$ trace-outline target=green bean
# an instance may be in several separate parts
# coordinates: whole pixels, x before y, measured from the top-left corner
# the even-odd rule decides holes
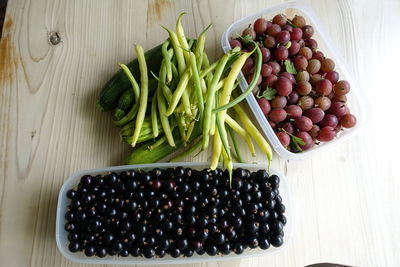
[[[231,128],[233,130],[241,136],[245,141],[253,157],[257,156],[256,155],[255,148],[250,136],[236,121],[227,114],[225,116],[225,121]]]
[[[235,81],[240,71],[246,60],[250,55],[250,53],[244,53],[239,57],[233,65],[231,70],[225,80],[223,84],[223,90],[222,90],[219,102],[217,106],[226,104],[229,102]],[[224,140],[227,144],[226,136],[226,132],[224,127],[225,123],[225,117],[227,110],[222,110],[216,114],[216,119],[219,132],[220,130],[221,140],[223,143],[228,156],[231,158],[229,149],[225,147]]]
[[[213,24],[210,24],[202,31],[197,39],[197,41],[194,53],[196,57],[197,63],[197,69],[199,69],[200,70],[202,65],[204,48],[205,44],[206,37],[206,33],[208,30],[212,25]]]
[[[169,88],[166,84],[167,67],[166,66],[165,61],[166,63],[165,58],[162,62],[162,64],[160,70],[160,74],[158,87],[162,92],[167,101],[170,101],[171,97],[172,99],[172,94],[170,89]]]
[[[195,89],[195,92],[197,100],[197,106],[200,112],[200,117],[202,120],[202,115],[204,111],[204,102],[200,79],[197,67],[196,66],[196,58],[194,53],[190,52],[190,63],[192,74],[192,78]]]
[[[218,131],[216,132],[214,136],[213,153],[211,163],[211,169],[216,166],[217,161],[220,156],[222,147],[221,148],[221,143],[229,159],[231,159],[231,157],[229,145],[226,130],[225,131],[224,115],[221,111],[220,113],[216,114],[216,123]],[[216,93],[215,102],[216,106],[220,105],[219,104],[219,99],[224,97],[221,95],[220,97],[219,93]]]
[[[208,57],[206,53],[203,53],[203,56],[202,65],[204,68],[208,68],[210,65]]]
[[[181,136],[182,143],[186,146],[186,127],[184,119],[184,117],[179,114],[174,114],[175,116],[176,121],[178,126],[179,132]]]
[[[119,64],[121,68],[125,74],[128,78],[131,83],[135,98],[135,102],[137,102],[139,98],[140,92],[139,86],[136,80],[131,72],[128,67],[124,64],[121,63]]]
[[[124,117],[119,120],[113,120],[113,121],[115,125],[120,127],[126,124],[130,121],[134,119],[137,114],[139,106],[139,94],[140,96],[139,90],[140,92],[139,86],[134,77],[127,66],[123,64],[119,64],[121,68],[127,76],[130,81],[132,85],[132,87],[135,97],[135,103]]]
[[[185,112],[184,109],[183,105],[184,104],[180,103],[175,110],[174,113],[180,114]]]
[[[172,62],[171,66],[173,78],[171,84],[171,88],[175,89],[179,80],[180,80],[179,78],[179,74],[175,64]]]
[[[252,80],[245,91],[244,92],[229,103],[221,106],[219,107],[215,110],[214,111],[218,112],[224,110],[225,110],[239,103],[243,100],[251,93],[253,89],[256,85],[260,76],[261,69],[262,65],[262,55],[259,47],[257,44],[255,49],[256,55],[256,64],[255,62],[256,67],[254,73],[253,79]]]
[[[127,115],[126,115],[121,119],[117,121],[113,121],[115,125],[119,127],[123,126],[129,122],[134,119],[137,114],[139,106],[139,102],[135,102],[135,103],[131,108]]]
[[[216,91],[219,91],[222,87],[223,89],[224,83],[226,78],[225,78],[221,80],[220,80],[217,85]]]
[[[148,149],[151,150],[152,150],[158,147],[164,143],[167,139],[165,135],[161,137],[156,141],[156,142],[151,145],[149,145]]]
[[[219,114],[217,114],[216,119],[217,124],[218,132],[220,136],[223,147],[225,150],[229,158],[231,158],[231,155],[228,140],[226,131],[224,122],[220,119],[221,115]]]
[[[214,111],[211,115],[211,122],[210,131],[210,135],[214,135],[215,134],[216,118],[216,114]],[[216,87],[216,92],[218,92],[222,87],[223,89],[224,80],[226,79],[223,79],[219,81]],[[216,107],[214,100],[213,103],[213,109],[217,108]]]
[[[263,152],[265,153],[268,159],[269,164],[268,166],[268,170],[270,170],[270,166],[272,161],[272,152],[271,147],[251,121],[250,119],[241,107],[240,105],[235,105],[233,107],[239,117],[241,122],[248,132],[254,139]]]
[[[191,155],[194,151],[200,148],[201,148],[201,138],[200,138],[197,140],[192,144],[191,144],[189,149],[171,159],[170,158],[170,162],[177,162],[181,161],[184,157]]]
[[[172,44],[174,50],[176,61],[177,59],[179,74],[182,76],[186,69],[186,65],[184,57],[183,50],[179,42],[177,34],[171,30],[167,28],[162,26],[169,34],[169,38]]]
[[[148,95],[148,75],[146,62],[143,49],[140,45],[135,45],[135,47],[139,64],[140,73],[141,91],[139,102],[139,107],[137,115],[136,123],[136,127],[134,133],[132,143],[132,147],[135,147],[137,140],[138,139],[143,122],[145,115],[147,107]]]
[[[182,17],[186,14],[186,12],[182,12],[178,17],[176,24],[176,32],[177,38],[181,47],[183,51],[184,59],[185,57],[186,62],[189,62],[189,56],[188,51],[190,51],[189,45],[185,36],[184,29],[183,29],[181,21],[182,21]]]
[[[194,44],[195,44],[195,40],[193,39],[189,39],[188,43],[188,47],[189,47],[188,51],[191,51]]]
[[[182,95],[185,90],[189,80],[189,69],[187,69],[181,77],[181,78],[176,89],[173,94],[170,102],[167,111],[166,115],[169,116],[173,113]]]
[[[205,94],[207,90],[207,86],[205,81],[202,77],[201,81],[201,85],[202,93]]]
[[[194,119],[190,122],[190,123],[188,127],[188,129],[186,135],[186,140],[187,142],[190,138],[192,134],[196,123],[197,123],[196,119]],[[195,118],[197,115],[198,111],[197,107],[192,113],[193,113],[193,117]]]
[[[210,167],[213,170],[217,168],[219,161],[220,156],[221,154],[222,144],[220,136],[219,131],[215,131],[215,133],[213,137],[213,143]]]
[[[175,144],[170,125],[168,118],[165,114],[166,112],[166,104],[165,99],[161,91],[162,90],[157,90],[157,97],[158,107],[161,124],[163,128],[164,133],[170,146],[175,147]]]
[[[238,144],[236,136],[234,132],[231,127],[228,126],[227,129],[228,132],[230,137],[231,137],[232,142],[236,155],[236,159],[237,157],[238,162],[243,163],[245,162],[242,157]]]
[[[187,116],[192,116],[191,107],[190,109],[191,104],[190,103],[190,99],[189,95],[188,90],[190,87],[188,83],[182,94],[182,103],[184,107],[185,112]]]
[[[199,76],[201,77],[199,78],[204,78],[207,74],[211,72],[217,67],[218,63],[218,62],[219,61],[215,62],[207,68],[201,71]]]
[[[211,119],[213,103],[213,99],[215,98],[216,87],[219,81],[223,71],[224,67],[228,60],[230,56],[229,52],[223,56],[220,60],[213,76],[213,78],[210,85],[208,89],[207,96],[206,104],[204,113],[203,130],[203,150],[207,149],[209,141],[209,135],[211,123]]]
[[[162,52],[166,69],[166,83],[168,84],[171,82],[172,78],[172,73],[171,62],[173,51],[173,49],[169,49],[172,53],[169,53],[168,47],[170,43],[169,39],[168,39],[163,43],[162,48]]]
[[[156,138],[159,134],[158,126],[157,109],[157,94],[154,94],[152,101],[151,108],[151,118],[152,124],[153,136]]]
[[[224,165],[228,172],[229,176],[230,185],[231,187],[232,180],[233,164],[232,159],[227,153],[225,150],[222,150],[222,155],[224,159]]]

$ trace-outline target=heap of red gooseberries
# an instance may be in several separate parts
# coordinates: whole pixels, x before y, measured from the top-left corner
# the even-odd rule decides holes
[[[316,144],[332,141],[343,128],[353,128],[358,121],[346,104],[348,94],[350,90],[350,84],[345,80],[339,80],[339,73],[335,71],[335,62],[326,56],[319,50],[317,41],[313,39],[314,31],[312,25],[307,25],[303,16],[296,16],[291,20],[279,13],[270,21],[263,18],[258,19],[250,26],[243,31],[242,36],[231,40],[230,44],[232,48],[239,46],[244,51],[253,51],[254,43],[248,41],[249,37],[259,45],[262,53],[261,79],[253,92],[263,113],[276,134],[282,145],[292,152],[299,152],[310,149]],[[252,79],[255,67],[255,58],[250,56],[241,70],[249,83]]]

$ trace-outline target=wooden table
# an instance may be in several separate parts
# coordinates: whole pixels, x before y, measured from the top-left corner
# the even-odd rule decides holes
[[[120,142],[116,128],[112,126],[109,115],[100,113],[94,105],[101,87],[117,69],[117,62],[127,62],[134,56],[133,43],[141,43],[147,50],[165,39],[166,34],[159,24],[172,26],[178,14],[185,10],[189,14],[184,20],[187,33],[194,37],[210,22],[215,26],[209,31],[206,49],[213,57],[222,53],[219,43],[222,31],[235,20],[281,1],[171,1],[165,0],[133,1],[38,1],[9,1],[0,49],[0,266],[79,266],[64,259],[57,250],[54,235],[57,194],[64,180],[76,170],[121,164],[129,149]],[[368,124],[358,136],[325,152],[301,161],[285,161],[276,156],[272,165],[286,172],[293,192],[295,220],[293,238],[284,251],[274,255],[237,261],[204,264],[195,266],[300,266],[320,262],[332,262],[360,266],[400,266],[400,217],[398,205],[400,201],[400,176],[394,165],[398,156],[398,108],[399,91],[398,74],[400,38],[399,24],[400,6],[398,1],[316,1],[308,1],[324,23],[336,45],[344,56],[348,68],[353,72],[371,101],[372,112]],[[48,40],[50,31],[57,31],[62,42],[53,46]],[[207,155],[203,154],[192,160],[207,160]],[[266,162],[259,151],[257,161]],[[379,97],[379,101],[372,102],[373,97]]]

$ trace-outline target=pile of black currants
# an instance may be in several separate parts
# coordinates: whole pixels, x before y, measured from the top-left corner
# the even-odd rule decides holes
[[[282,14],[278,14],[270,21],[260,18],[242,32],[242,36],[230,41],[231,48],[239,47],[244,51],[253,51],[255,42],[249,42],[248,39],[255,41],[260,48],[262,55],[262,62],[261,75],[258,81],[257,86],[253,92],[257,99],[259,106],[282,145],[293,153],[308,150],[322,142],[328,142],[334,140],[341,131],[354,127],[358,121],[347,106],[347,95],[350,91],[350,85],[348,81],[339,79],[339,74],[335,68],[335,63],[332,59],[325,56],[323,52],[319,50],[318,44],[314,38],[314,29],[311,25],[307,25],[304,16],[296,16],[291,20]],[[243,66],[242,71],[249,83],[253,78],[255,67],[255,61],[251,56]]]
[[[234,170],[231,185],[227,171],[205,169],[200,171],[188,168],[177,167],[175,168],[161,169],[157,168],[149,171],[134,170],[95,176],[86,175],[81,178],[77,187],[68,191],[67,196],[71,201],[65,214],[65,229],[68,233],[68,247],[71,252],[83,251],[85,255],[103,257],[111,255],[153,258],[161,258],[168,254],[173,257],[185,256],[190,257],[195,253],[202,255],[206,253],[211,256],[218,255],[226,255],[231,253],[242,254],[246,248],[268,249],[271,245],[279,248],[283,243],[283,228],[286,223],[285,208],[279,193],[279,178],[276,174],[269,176],[265,169],[254,172],[240,168]]]

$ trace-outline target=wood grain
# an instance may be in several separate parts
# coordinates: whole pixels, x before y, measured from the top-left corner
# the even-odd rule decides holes
[[[110,116],[100,113],[94,106],[100,88],[118,68],[116,62],[127,62],[134,56],[133,43],[139,43],[148,49],[161,42],[167,37],[160,25],[172,26],[181,10],[189,13],[184,19],[185,31],[191,36],[196,36],[207,24],[214,23],[208,35],[206,50],[214,57],[222,53],[219,43],[222,32],[234,21],[260,9],[281,2],[260,0],[254,1],[182,1],[163,0],[117,1],[70,1],[22,0],[9,2],[0,47],[0,266],[79,266],[62,258],[56,247],[54,235],[54,226],[57,194],[64,180],[77,170],[120,164],[130,149],[119,141],[117,129],[112,126]],[[320,262],[332,262],[357,266],[400,266],[400,216],[398,206],[400,202],[400,176],[395,166],[400,148],[397,138],[399,128],[395,101],[399,99],[398,71],[400,36],[398,28],[400,5],[399,1],[321,1],[313,0],[308,2],[315,10],[360,86],[368,96],[372,109],[366,126],[358,136],[327,151],[301,161],[288,161],[275,157],[273,166],[287,172],[292,189],[295,208],[295,226],[292,240],[284,251],[270,256],[242,260],[194,265],[199,266],[300,266]],[[48,33],[56,30],[63,41],[55,47],[48,42]],[[200,161],[207,160],[208,154],[204,153],[190,160]],[[255,161],[266,162],[259,150]]]

